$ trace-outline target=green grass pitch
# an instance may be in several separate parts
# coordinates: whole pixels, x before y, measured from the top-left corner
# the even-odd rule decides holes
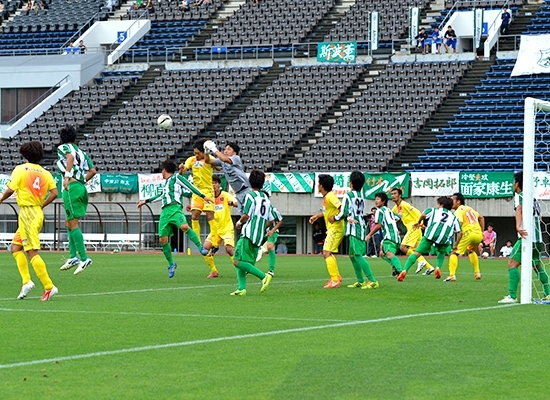
[[[38,301],[43,289],[32,272],[36,287],[25,301],[16,300],[21,284],[12,256],[0,251],[0,399],[405,399],[547,399],[550,307],[544,305],[508,306],[496,304],[507,292],[507,260],[481,260],[482,280],[476,282],[467,258],[461,258],[456,283],[446,283],[431,276],[414,275],[414,266],[402,284],[390,276],[390,266],[380,259],[368,259],[382,286],[375,291],[345,288],[355,280],[348,257],[337,257],[344,287],[328,290],[321,288],[329,277],[321,256],[279,256],[271,288],[260,295],[260,281],[249,275],[247,297],[228,296],[237,287],[234,268],[226,256],[216,256],[221,278],[206,279],[209,269],[199,256],[176,255],[178,266],[175,278],[168,279],[163,254],[89,253],[95,263],[78,276],[58,270],[63,261],[61,253],[42,252],[59,294],[47,303]],[[257,265],[267,271],[266,256]]]

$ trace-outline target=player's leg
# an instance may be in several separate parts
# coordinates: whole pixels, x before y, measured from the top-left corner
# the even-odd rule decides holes
[[[200,240],[201,231],[200,222],[200,217],[204,203],[203,199],[193,194],[191,204],[191,216],[192,222],[191,226],[193,230],[196,234]]]
[[[401,243],[400,250],[408,257],[412,255],[422,239],[422,229],[414,229],[407,232]],[[420,254],[417,258],[418,265],[415,273],[420,273],[424,267],[428,269],[432,268],[431,264],[424,258],[421,252],[419,252]]]
[[[276,231],[272,235],[267,238],[267,243],[266,245],[268,253],[268,270],[274,273],[275,266],[276,262],[276,258],[275,245],[278,239],[279,235]]]
[[[463,235],[460,241],[457,245],[457,249],[451,253],[449,260],[449,276],[444,281],[456,281],[456,271],[458,267],[458,256],[464,254],[468,250],[468,246],[471,244],[469,238],[470,232],[466,231]]]
[[[522,240],[518,239],[514,245],[512,252],[508,261],[508,295],[499,301],[499,303],[513,303],[517,302],[517,292],[521,276],[519,269],[519,267],[521,264],[521,244]]]
[[[403,270],[400,261],[395,255],[399,247],[399,244],[393,242],[385,239],[382,243],[382,253],[384,254],[383,259],[387,262],[400,274]]]
[[[537,277],[541,283],[544,295],[544,300],[550,300],[550,292],[549,279],[548,274],[543,265],[541,259],[541,254],[543,250],[543,243],[533,243],[533,249],[532,260]]]
[[[349,236],[349,250],[350,258],[352,258],[352,264],[354,260],[360,270],[361,271],[359,275],[355,274],[362,277],[356,282],[363,282],[362,273],[366,276],[368,281],[367,284],[363,285],[362,288],[375,289],[379,287],[378,283],[367,260],[363,256],[366,251],[366,243],[365,241],[352,236]]]
[[[476,280],[480,280],[481,276],[479,264],[479,258],[477,254],[476,250],[481,243],[483,238],[481,233],[471,233],[468,237],[468,247],[467,245],[468,256],[474,270],[474,275]]]
[[[171,278],[174,276],[177,265],[174,261],[172,255],[172,250],[170,242],[170,238],[173,233],[173,228],[183,221],[182,220],[180,215],[175,215],[168,209],[163,209],[160,216],[158,228],[159,240],[163,254],[168,263],[168,277]]]
[[[28,260],[26,255],[23,249],[22,241],[18,230],[15,234],[11,244],[10,250],[15,261],[22,280],[22,284],[21,291],[17,298],[20,299],[24,299],[28,294],[35,286],[31,279],[28,264]]]
[[[219,276],[218,271],[215,264],[214,257],[210,253],[210,249],[215,246],[214,241],[216,242],[217,246],[219,246],[221,239],[218,237],[214,239],[210,233],[205,241],[204,245],[204,249],[209,251],[204,257],[204,259],[209,268],[210,268],[211,272],[206,278],[216,278]]]
[[[330,278],[328,282],[325,284],[324,288],[336,288],[340,286],[341,278],[338,267],[336,259],[334,253],[338,253],[338,248],[343,238],[343,232],[336,231],[329,228],[327,234],[323,248],[323,255]]]
[[[187,235],[190,240],[196,245],[202,255],[205,255],[209,252],[203,246],[197,234],[194,229],[190,229],[189,225],[187,223],[187,218],[179,208],[168,221],[177,227]]]
[[[261,292],[266,291],[273,275],[267,274],[260,270],[254,265],[258,249],[248,238],[240,238],[237,244],[239,253],[239,257],[237,257],[237,248],[235,253],[234,264],[236,267],[259,278],[262,282]]]

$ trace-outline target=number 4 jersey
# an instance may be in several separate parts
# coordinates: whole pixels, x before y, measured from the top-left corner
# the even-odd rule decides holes
[[[49,191],[56,188],[55,182],[51,174],[38,164],[27,163],[16,166],[12,173],[10,181],[7,186],[11,189],[17,192],[17,202],[20,207],[33,206],[42,207],[43,202]]]

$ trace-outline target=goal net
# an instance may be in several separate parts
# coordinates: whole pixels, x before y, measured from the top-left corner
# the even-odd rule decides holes
[[[550,102],[532,98],[525,98],[524,121],[523,175],[523,226],[527,231],[528,235],[522,242],[522,257],[521,262],[522,266],[531,266],[533,254],[532,247],[535,227],[534,219],[540,216],[540,225],[543,237],[544,245],[542,253],[542,263],[546,271],[549,271],[550,263],[548,249],[550,234],[550,223],[544,221],[543,217],[550,215],[549,205],[550,195]],[[528,304],[534,302],[547,302],[539,300],[545,296],[541,285],[532,268],[522,267],[521,272],[521,293],[520,300],[521,304]],[[528,199],[537,199],[537,201],[528,201]]]

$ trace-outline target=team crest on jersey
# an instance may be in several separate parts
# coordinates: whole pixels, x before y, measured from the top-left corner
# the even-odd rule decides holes
[[[547,50],[541,50],[541,56],[537,63],[540,66],[544,68],[550,68],[550,49],[545,49]]]

